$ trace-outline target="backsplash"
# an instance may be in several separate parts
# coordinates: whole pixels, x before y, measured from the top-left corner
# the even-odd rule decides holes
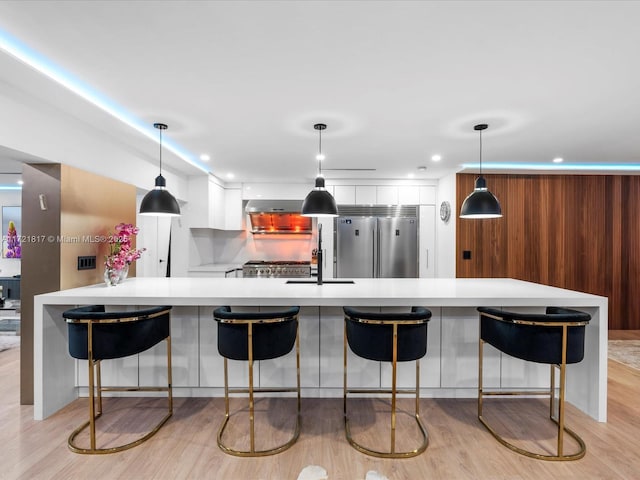
[[[207,229],[191,229],[192,254],[189,261],[190,266],[194,266],[213,263],[220,264],[241,264],[249,260],[287,260],[310,261],[312,251],[317,245],[316,235],[282,235],[272,234],[255,235],[244,231],[227,231]]]

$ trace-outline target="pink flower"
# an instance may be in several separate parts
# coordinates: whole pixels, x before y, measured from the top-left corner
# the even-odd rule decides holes
[[[105,257],[105,265],[107,268],[120,270],[125,266],[140,258],[142,253],[147,248],[139,249],[131,249],[132,237],[139,233],[139,228],[131,224],[120,223],[114,227],[116,234],[110,234],[108,240],[110,247],[110,254]]]

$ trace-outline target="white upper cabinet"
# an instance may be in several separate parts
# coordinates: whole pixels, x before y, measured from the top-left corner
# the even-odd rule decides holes
[[[398,186],[398,204],[405,205],[417,205],[421,203],[420,198],[419,191],[420,187],[416,186]]]
[[[436,205],[436,186],[419,186],[419,204],[424,205]]]
[[[261,199],[270,200],[303,200],[314,187],[314,182],[308,182],[310,183],[288,184],[266,183],[244,183],[242,193],[242,199],[247,200]]]
[[[376,186],[376,203],[383,205],[398,205],[398,186]]]
[[[241,193],[239,189],[232,189],[226,190],[211,176],[190,177],[188,182],[189,188],[189,199],[186,215],[189,228],[208,228],[224,230],[242,230],[242,204]]]
[[[339,205],[352,205],[356,204],[356,187],[353,185],[335,185],[333,188],[333,193],[335,201]],[[331,188],[328,185],[327,188]]]
[[[359,205],[366,205],[370,204],[372,205],[377,203],[376,186],[357,185],[355,188],[355,203]]]
[[[232,189],[225,189],[224,193],[225,195],[225,219],[224,230],[243,230],[243,218],[244,216],[242,206],[242,194],[241,189],[237,188]]]

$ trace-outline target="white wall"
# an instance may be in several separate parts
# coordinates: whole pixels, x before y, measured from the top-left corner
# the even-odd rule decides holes
[[[21,273],[21,260],[17,259],[5,259],[0,257],[0,277],[10,277]],[[22,195],[21,191],[12,191],[0,190],[0,206],[21,206],[22,199]],[[3,231],[2,236],[3,240],[2,245],[4,246],[7,232]],[[23,232],[18,230],[18,235],[22,235]]]
[[[438,183],[437,192],[437,199],[436,214],[437,218],[436,243],[436,253],[437,257],[436,268],[436,277],[451,278],[455,278],[456,274],[456,219],[458,215],[458,207],[456,204],[456,174],[453,173],[440,179]],[[439,217],[440,206],[443,201],[448,201],[451,206],[451,216],[446,224]]]

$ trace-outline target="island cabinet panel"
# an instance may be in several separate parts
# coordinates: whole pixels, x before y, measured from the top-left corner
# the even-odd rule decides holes
[[[113,386],[134,387],[138,386],[139,358],[138,354],[130,357],[108,360],[101,363],[101,380],[103,386]],[[86,360],[76,360],[72,359],[76,365],[76,386],[81,387],[80,391],[83,395],[87,395],[88,377],[88,364]]]
[[[478,361],[479,329],[479,320],[478,313],[475,308],[468,308],[442,307],[442,313],[443,319],[442,330],[441,371],[442,379],[441,386],[445,388],[477,388],[479,365]],[[500,359],[499,352],[487,351],[484,358],[484,385],[488,387],[500,387]]]
[[[216,307],[197,307],[199,318],[199,338],[198,342],[199,356],[199,387],[213,387],[224,388],[224,358],[218,354],[218,345],[217,324],[213,317],[213,312]],[[248,386],[248,369],[245,362],[232,360],[228,360],[228,372],[229,386],[233,388],[241,388]],[[237,307],[237,311],[254,311],[255,307]],[[258,371],[256,367],[256,375]]]
[[[321,343],[320,347],[321,363],[320,382],[322,388],[343,388],[344,342],[344,315],[341,307],[322,307],[321,312]],[[380,362],[376,362],[357,357],[347,346],[347,371],[349,386],[355,388],[375,388],[380,387]],[[379,311],[378,307],[370,307],[362,310]]]
[[[319,313],[319,307],[301,307],[299,317],[300,357],[300,369],[301,389],[310,388],[317,389],[319,385],[319,348],[320,344]],[[296,370],[295,347],[290,353],[282,357],[260,362],[260,387],[290,387],[296,385]],[[285,305],[280,307],[260,307],[260,311],[283,310],[291,305]]]
[[[420,361],[420,389],[437,388],[441,387],[441,374],[440,369],[441,357],[441,309],[437,307],[424,306],[432,312],[432,317],[428,324],[427,337],[427,350],[426,354]],[[397,375],[398,388],[414,388],[415,384],[415,362],[410,361],[408,362],[399,362]],[[384,362],[381,366],[381,381],[383,386],[391,386],[392,370],[391,363]],[[380,311],[394,311],[394,309],[384,308]]]
[[[190,307],[174,306],[172,310],[171,333],[172,367],[172,382],[174,387],[195,387],[199,386],[198,370],[199,360],[198,350],[193,347],[198,344],[199,328],[198,307]],[[166,342],[161,342],[151,349],[139,355],[140,382],[141,386],[155,386],[165,384],[167,380],[166,375]]]

